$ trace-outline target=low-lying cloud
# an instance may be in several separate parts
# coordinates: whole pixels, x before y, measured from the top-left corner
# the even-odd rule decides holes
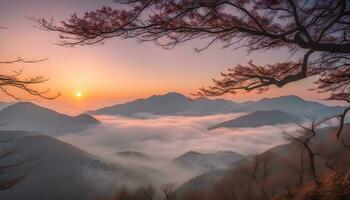
[[[103,156],[108,156],[114,153],[127,150],[144,152],[156,157],[169,158],[173,158],[191,150],[202,152],[213,152],[226,150],[233,151],[244,154],[252,154],[259,153],[279,144],[285,143],[282,132],[292,129],[293,125],[276,126],[274,127],[268,126],[257,128],[248,128],[228,129],[224,128],[207,131],[208,127],[223,121],[235,118],[242,114],[232,114],[190,117],[188,116],[157,116],[144,114],[142,119],[128,118],[117,116],[96,116],[102,123],[85,131],[77,133],[64,135],[58,138],[95,154]]]

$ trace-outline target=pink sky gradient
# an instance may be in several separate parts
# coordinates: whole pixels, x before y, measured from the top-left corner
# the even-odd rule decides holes
[[[174,91],[189,95],[197,91],[198,87],[210,85],[212,78],[218,77],[220,72],[239,63],[243,64],[251,60],[258,64],[263,64],[289,60],[289,54],[284,50],[247,54],[244,49],[222,49],[220,43],[201,53],[195,53],[194,48],[205,45],[204,41],[194,41],[178,47],[172,50],[164,50],[152,43],[139,44],[135,41],[114,39],[107,41],[104,45],[68,48],[55,45],[54,42],[58,39],[57,34],[43,31],[34,28],[34,23],[26,18],[31,16],[53,18],[60,20],[64,19],[74,12],[80,13],[107,5],[117,6],[109,0],[94,1],[90,0],[2,0],[0,6],[0,26],[10,27],[0,31],[1,45],[0,50],[1,60],[9,60],[20,56],[24,58],[49,58],[44,62],[32,64],[1,65],[0,73],[8,73],[13,70],[24,69],[24,75],[44,74],[51,80],[41,87],[50,87],[53,93],[63,93],[60,97],[52,101],[36,99],[41,104],[65,113],[76,114],[86,110],[123,102],[137,98]],[[281,89],[273,88],[268,92],[258,95],[254,92],[246,94],[230,95],[224,97],[235,101],[256,100],[265,97],[288,95],[297,95],[310,100],[321,100],[324,96],[307,90],[315,87],[310,79],[288,85]],[[0,101],[12,101],[14,100],[0,92]],[[79,90],[84,95],[78,99],[73,95]],[[32,99],[19,91],[13,91],[19,96]]]

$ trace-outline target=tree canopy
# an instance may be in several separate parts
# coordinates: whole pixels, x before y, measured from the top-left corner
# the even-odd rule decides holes
[[[194,39],[205,39],[205,45],[197,50],[202,51],[210,47],[216,42],[222,42],[224,47],[245,48],[250,52],[261,50],[276,50],[282,48],[288,49],[291,55],[301,55],[297,60],[261,65],[256,64],[252,61],[235,66],[222,73],[220,79],[213,79],[213,84],[207,88],[200,88],[197,95],[204,96],[217,96],[229,93],[234,94],[242,90],[248,92],[253,91],[264,92],[272,86],[282,87],[289,83],[298,81],[313,76],[319,77],[316,82],[318,91],[329,94],[328,100],[338,100],[350,103],[350,6],[348,1],[343,0],[205,0],[115,0],[117,7],[105,7],[84,13],[83,15],[73,14],[65,21],[58,23],[52,19],[38,18],[32,18],[41,29],[60,33],[58,45],[67,46],[102,44],[107,40],[112,38],[135,39],[140,42],[148,42],[152,41],[164,48],[171,48]],[[346,115],[350,107],[337,117],[340,119],[339,137]]]
[[[315,75],[319,75],[318,88],[320,92],[331,92],[329,99],[350,101],[349,83],[350,79],[349,56],[350,51],[349,32],[350,12],[348,2],[344,0],[286,0],[251,0],[247,1],[235,0],[116,0],[117,8],[105,7],[88,12],[81,16],[75,14],[71,15],[69,19],[58,24],[51,20],[40,18],[34,18],[41,29],[60,32],[60,39],[59,44],[64,46],[87,45],[102,43],[111,38],[135,38],[140,42],[154,41],[159,45],[165,48],[170,48],[193,39],[209,39],[208,43],[197,51],[205,50],[217,41],[223,42],[225,47],[245,47],[249,51],[276,49],[283,47],[288,48],[292,54],[297,51],[303,52],[298,61],[275,63],[262,66],[251,63],[236,66],[221,74],[222,78],[214,80],[214,84],[208,88],[201,88],[199,94],[210,96],[221,95],[227,93],[235,93],[239,90],[250,91],[254,90],[265,91],[272,85],[279,87]]]

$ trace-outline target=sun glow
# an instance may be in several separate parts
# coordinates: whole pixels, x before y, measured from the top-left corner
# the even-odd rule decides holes
[[[82,92],[81,91],[77,91],[75,94],[75,95],[77,98],[81,98],[82,96]]]

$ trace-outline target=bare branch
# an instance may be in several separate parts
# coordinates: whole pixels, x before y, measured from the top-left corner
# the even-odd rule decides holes
[[[4,61],[0,61],[0,64],[7,64],[22,63],[36,63],[48,60],[47,58],[41,59],[30,60],[28,59],[24,59],[20,57],[16,58],[18,59]]]

